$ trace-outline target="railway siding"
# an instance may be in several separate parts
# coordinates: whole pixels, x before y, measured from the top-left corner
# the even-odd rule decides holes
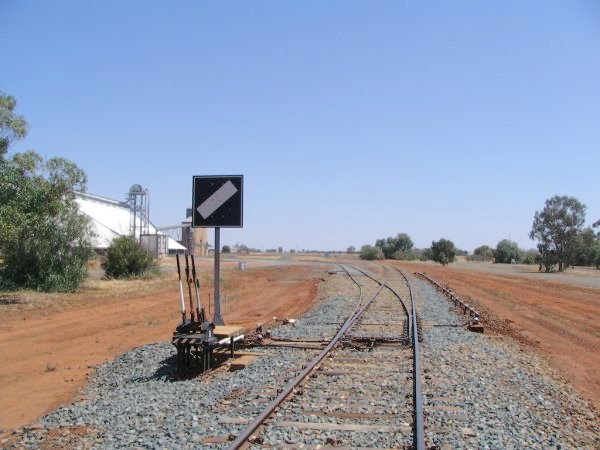
[[[460,325],[465,323],[465,316],[457,316],[448,300],[424,281],[413,276],[411,281],[419,310],[424,324],[422,349],[423,367],[423,389],[426,429],[426,444],[439,446],[444,449],[465,448],[598,448],[600,444],[600,431],[597,418],[587,403],[540,358],[505,338],[470,332]]]
[[[239,433],[229,448],[241,448],[248,440],[251,444],[272,446],[283,443],[291,446],[312,445],[341,445],[347,447],[402,448],[410,446],[414,439],[410,422],[413,416],[412,383],[406,383],[406,375],[410,373],[412,356],[408,349],[372,348],[380,338],[386,339],[395,326],[395,339],[407,341],[407,311],[398,297],[374,279],[361,274],[352,276],[353,282],[360,287],[355,309],[349,314],[353,319],[346,322],[338,332],[336,337],[310,366],[271,403],[243,432]],[[368,339],[365,346],[363,320],[366,315],[381,329],[375,333],[367,326]],[[338,365],[339,357],[344,361],[361,362],[360,367],[350,368],[345,364]],[[390,311],[402,310],[406,312],[398,316],[394,325],[390,321]],[[394,388],[385,390],[380,387],[382,380],[391,380]],[[323,405],[323,398],[338,403],[333,410],[330,405]],[[342,342],[337,340],[352,322],[351,328]],[[384,279],[389,279],[389,269],[380,268],[384,273]],[[300,402],[305,409],[294,408],[293,401]],[[387,406],[391,406],[395,412],[381,412]],[[390,271],[398,277],[397,271]],[[332,347],[337,342],[337,348]]]

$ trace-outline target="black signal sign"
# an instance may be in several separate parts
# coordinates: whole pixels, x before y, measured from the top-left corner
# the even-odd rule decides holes
[[[221,176],[193,176],[193,202],[192,227],[243,227],[243,175],[236,175],[228,176],[225,175]]]

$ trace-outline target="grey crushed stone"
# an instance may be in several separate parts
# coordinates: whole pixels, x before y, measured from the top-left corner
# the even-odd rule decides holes
[[[600,448],[600,429],[597,415],[582,397],[539,357],[506,338],[468,332],[465,327],[441,327],[426,327],[422,347],[423,368],[423,397],[428,427],[426,431],[427,443],[445,448],[519,449],[525,448]],[[466,319],[455,314],[449,301],[428,283],[413,277],[412,282],[422,320],[429,323],[452,325],[463,324]]]
[[[171,344],[162,342],[139,347],[98,367],[83,393],[84,400],[58,409],[39,420],[40,429],[23,431],[15,448],[40,448],[45,442],[48,430],[80,425],[90,427],[90,435],[69,440],[69,448],[225,448],[228,443],[203,445],[205,437],[226,437],[241,430],[244,425],[235,422],[259,411],[264,402],[277,394],[278,390],[315,353],[296,349],[253,349],[264,354],[242,371],[230,372],[221,369],[200,379],[172,382],[167,380],[174,366],[174,349]],[[540,358],[507,339],[471,333],[460,327],[429,327],[424,330],[422,374],[427,444],[444,448],[600,448],[600,434],[597,416],[585,401]],[[335,275],[322,285],[318,307],[293,325],[273,329],[274,336],[329,338],[352,308],[357,288]],[[411,278],[422,322],[451,325],[461,324],[465,320],[451,312],[447,300],[424,281]],[[267,436],[268,442],[293,442],[294,437],[285,431]],[[326,436],[315,432],[306,431],[307,442],[321,443]],[[367,438],[361,444],[377,444],[377,435]],[[391,402],[390,410],[394,410],[396,403]]]

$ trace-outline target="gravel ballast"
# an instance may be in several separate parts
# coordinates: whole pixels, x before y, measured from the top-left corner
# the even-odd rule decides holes
[[[427,443],[445,448],[519,449],[526,448],[598,448],[600,441],[598,418],[587,403],[539,357],[507,338],[469,332],[462,326],[454,328],[467,320],[453,311],[452,304],[426,281],[412,277],[411,281],[423,324],[430,324],[424,328],[422,348],[423,368],[423,395],[427,426],[426,433]]]
[[[169,343],[162,342],[142,346],[98,367],[82,394],[83,400],[54,411],[20,433],[13,447],[40,448],[50,442],[57,446],[75,448],[226,448],[229,440],[315,355],[316,351],[287,348],[253,348],[252,352],[262,354],[243,370],[230,372],[224,367],[196,379],[173,382],[169,380],[174,368],[175,348]],[[422,343],[423,393],[426,424],[426,443],[444,448],[599,448],[600,444],[598,418],[585,401],[540,358],[506,338],[468,332],[462,325],[464,318],[456,315],[445,298],[424,281],[410,277],[422,321],[425,326]],[[290,339],[329,339],[354,307],[358,288],[343,275],[331,275],[320,288],[320,300],[314,310],[292,324],[272,329],[273,337]],[[275,430],[266,437],[265,444],[292,442],[297,437]],[[278,414],[277,420],[288,420],[302,405],[294,401]],[[382,413],[392,413],[396,405],[407,402],[403,395],[397,399],[390,397],[389,408],[381,404]],[[315,444],[323,440],[323,433],[307,432]],[[380,443],[375,435],[359,444]],[[314,421],[328,421],[327,417],[314,416]],[[382,380],[380,388],[389,389],[389,385]],[[388,444],[399,445],[399,440]]]

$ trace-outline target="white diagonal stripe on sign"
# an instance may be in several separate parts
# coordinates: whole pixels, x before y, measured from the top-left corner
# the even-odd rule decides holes
[[[204,220],[211,215],[224,203],[235,194],[238,190],[231,181],[228,181],[218,189],[197,208],[197,210]]]

